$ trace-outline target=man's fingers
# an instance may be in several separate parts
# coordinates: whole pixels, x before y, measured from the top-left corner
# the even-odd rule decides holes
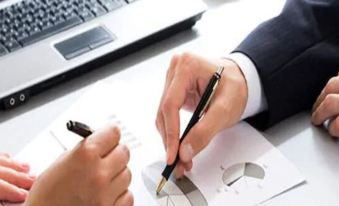
[[[332,120],[328,128],[328,130],[331,136],[335,137],[339,137],[339,116],[336,117],[336,118]]]
[[[180,119],[179,118],[179,110],[172,110],[171,112],[167,113],[164,117],[165,126],[166,140],[167,159],[167,163],[170,164],[174,162],[176,155],[178,151],[179,143],[179,137],[180,131],[179,124]]]
[[[167,71],[165,84],[164,91],[164,92],[161,99],[163,99],[163,97],[164,97],[169,86],[170,85],[171,85],[174,75],[175,75],[175,70],[176,72],[179,57],[176,55],[174,55],[171,60],[170,66],[169,67]]]
[[[167,156],[167,163],[171,165],[174,161],[178,150],[179,143],[180,125],[179,111],[183,107],[187,97],[188,92],[196,88],[196,79],[193,78],[195,70],[191,69],[193,68],[197,69],[201,66],[199,62],[190,54],[183,54],[177,63],[172,80],[168,86],[167,90],[162,102],[161,108],[164,119],[165,130],[166,132]]]
[[[28,164],[22,163],[17,162],[13,160],[6,156],[0,156],[0,166],[1,166],[13,169],[14,170],[21,172],[25,172],[25,173],[29,172],[29,168],[30,169]]]
[[[328,94],[314,112],[313,111],[312,117],[312,121],[315,125],[319,125],[323,123],[326,119],[330,118],[339,114],[339,94]]]
[[[111,171],[111,174],[110,174],[112,178],[114,177],[126,168],[127,163],[129,162],[130,156],[129,149],[124,145],[119,145],[115,147],[113,151],[112,151],[106,156],[104,161],[107,166],[107,168],[111,168],[108,170]]]
[[[216,101],[212,101],[210,107],[207,111],[203,117],[190,131],[180,146],[180,159],[184,162],[190,162],[194,156],[195,156],[208,145],[211,140],[215,135],[222,127],[221,121],[215,121],[226,117],[222,116],[228,113],[222,112],[226,110],[225,109],[223,104]]]
[[[120,131],[118,127],[111,125],[99,130],[89,137],[88,142],[91,144],[93,144],[98,148],[99,154],[102,157],[106,156],[109,153],[117,146],[120,140]]]
[[[178,56],[176,55],[175,54],[172,58],[170,65],[167,71],[165,84],[163,92],[157,114],[156,122],[156,126],[159,132],[162,137],[165,148],[165,149],[167,148],[166,135],[165,129],[164,116],[162,112],[162,106],[164,97],[168,94],[167,93],[168,88],[172,81],[175,71],[176,66],[178,61]]]
[[[315,102],[312,107],[312,112],[314,112],[319,106],[323,100],[325,96],[325,92],[324,89],[323,89],[320,94],[317,98]]]
[[[328,94],[332,94],[339,93],[339,77],[337,76],[332,78],[328,81],[328,82],[325,87],[320,94],[317,99],[313,106],[312,112],[313,111],[315,111],[318,107],[324,100],[325,98]]]
[[[164,121],[163,115],[160,110],[161,109],[159,109],[156,120],[156,126],[162,138],[164,147],[165,147],[165,149],[167,148],[166,135]]]
[[[183,164],[186,171],[191,171],[191,170],[193,166],[193,161],[188,161],[190,162],[187,162]]]
[[[164,89],[163,92],[157,114],[156,123],[157,128],[161,135],[163,139],[164,140],[165,138],[165,127],[163,119],[162,111],[162,107],[161,107],[164,97],[166,96],[168,87],[171,83],[173,78],[176,65],[177,65],[178,57],[176,54],[175,56],[173,56],[169,67],[167,71]],[[166,142],[164,141],[164,144],[166,148]]]
[[[2,200],[10,202],[17,202],[17,203],[25,201],[26,198],[28,194],[28,191],[25,190],[17,187],[1,179],[0,180],[0,200]]]
[[[133,206],[134,202],[133,196],[131,192],[129,191],[126,192],[119,197],[115,203],[114,206]]]
[[[4,167],[0,167],[0,179],[1,179],[9,183],[17,186],[21,188],[29,189],[32,185],[35,179],[35,177],[33,176],[29,176],[28,174],[16,171],[12,169]]]
[[[176,166],[174,171],[175,173],[175,178],[178,179],[182,178],[184,174],[185,168],[183,163],[181,162],[179,162]]]
[[[167,92],[167,96],[165,97],[161,106],[162,108],[162,112],[164,119],[166,141],[167,149],[166,147],[167,153],[167,163],[171,165],[174,161],[178,150],[179,142],[180,126],[180,121],[179,112],[185,100],[187,87],[187,82],[180,76],[175,76],[172,83],[169,87]]]

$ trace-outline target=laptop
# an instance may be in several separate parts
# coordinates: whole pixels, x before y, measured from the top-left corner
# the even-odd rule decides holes
[[[0,1],[0,109],[10,109],[27,102],[30,97],[54,85],[84,72],[98,63],[118,58],[123,56],[153,42],[164,38],[179,31],[192,27],[201,17],[206,8],[205,4],[200,0],[20,0]]]

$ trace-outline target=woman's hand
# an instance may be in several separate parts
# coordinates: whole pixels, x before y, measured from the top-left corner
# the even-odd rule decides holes
[[[37,179],[32,188],[27,199],[26,206],[114,206],[128,206],[133,204],[133,199],[132,194],[127,190],[131,181],[131,173],[127,167],[129,159],[129,151],[127,147],[119,144],[120,136],[120,130],[116,127],[110,126],[96,132],[92,135],[83,141],[73,150],[65,154],[58,160]]]
[[[29,165],[21,163],[12,160],[8,154],[0,154],[0,201],[17,202],[21,202],[25,201],[27,194],[28,196],[28,191],[32,185],[36,177],[29,175]]]

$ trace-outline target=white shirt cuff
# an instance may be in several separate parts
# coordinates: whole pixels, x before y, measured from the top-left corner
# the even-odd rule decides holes
[[[240,68],[245,78],[247,83],[248,93],[248,99],[245,110],[241,118],[242,119],[253,116],[267,109],[267,103],[265,95],[263,91],[262,85],[256,67],[252,61],[245,55],[239,52],[237,52],[229,54],[228,58],[235,62]]]

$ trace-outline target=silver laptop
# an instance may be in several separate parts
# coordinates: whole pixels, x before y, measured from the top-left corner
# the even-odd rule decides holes
[[[13,108],[27,101],[30,96],[79,72],[83,72],[86,68],[91,62],[109,58],[113,59],[126,54],[163,37],[193,26],[205,10],[205,4],[200,0],[20,0],[0,1],[0,104],[2,109]]]

